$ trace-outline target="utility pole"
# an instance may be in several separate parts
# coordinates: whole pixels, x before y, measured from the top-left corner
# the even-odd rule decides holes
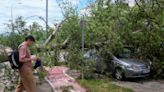
[[[48,0],[46,0],[46,40],[48,37]]]
[[[11,6],[11,20],[12,32],[14,32],[14,28],[13,17],[13,6]]]
[[[85,34],[84,30],[85,26],[84,15],[83,15],[81,21],[80,25],[81,23],[82,32],[82,56],[84,54],[84,50],[85,40]],[[84,63],[83,65],[84,60],[84,58],[81,62],[81,75],[82,81],[84,78]]]
[[[85,35],[84,31],[85,27],[84,15],[83,14],[81,22],[82,30],[82,53],[84,53],[84,49],[85,41]]]

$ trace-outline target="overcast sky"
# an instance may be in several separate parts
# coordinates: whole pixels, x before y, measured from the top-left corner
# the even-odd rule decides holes
[[[0,34],[6,32],[5,25],[3,24],[8,23],[9,23],[9,20],[11,20],[11,10],[12,8],[13,12],[14,19],[18,17],[18,16],[22,16],[26,21],[28,25],[35,21],[39,23],[44,26],[45,24],[44,22],[36,17],[30,17],[33,16],[43,16],[41,17],[45,18],[45,13],[46,7],[45,9],[46,0],[0,0],[0,30]],[[61,10],[58,5],[56,1],[56,0],[49,0],[49,25],[52,25],[56,22],[62,21],[63,17]],[[69,1],[74,5],[77,6],[79,10],[84,8],[88,5],[91,0],[66,0]],[[128,0],[130,4],[133,4],[133,1],[135,0]],[[61,0],[58,0],[59,1]]]
[[[46,0],[0,0],[0,29],[0,33],[4,33],[5,29],[4,23],[9,23],[9,20],[11,20],[11,9],[12,7],[14,19],[20,16],[24,17],[26,20],[28,25],[35,21],[40,23],[41,25],[45,25],[43,21],[42,21],[36,17],[30,17],[33,16],[41,16],[45,18],[45,13],[46,7],[45,9]],[[58,5],[56,1],[57,0],[49,0],[49,25],[53,25],[53,23],[60,21],[64,18],[63,17],[61,10]],[[78,9],[83,8],[87,6],[89,2],[89,0],[67,0],[69,1],[74,5],[78,6],[80,8]]]

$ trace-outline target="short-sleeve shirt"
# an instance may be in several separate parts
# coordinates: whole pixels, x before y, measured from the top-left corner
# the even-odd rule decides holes
[[[24,43],[22,43],[19,47],[19,60],[26,58],[30,58],[31,56],[30,50],[28,46]],[[26,61],[25,63],[24,61],[22,68],[32,68],[32,62],[30,61]],[[20,62],[21,62],[21,61],[20,60]]]

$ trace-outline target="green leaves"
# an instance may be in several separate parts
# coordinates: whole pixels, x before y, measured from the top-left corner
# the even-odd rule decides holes
[[[163,1],[162,0],[158,0],[154,1],[150,0],[140,1],[137,0],[136,5],[132,7],[129,7],[127,3],[123,1],[118,0],[118,1],[114,3],[110,3],[109,4],[110,0],[108,0],[108,3],[103,0],[98,0],[97,4],[93,5],[91,5],[91,12],[92,16],[86,16],[85,19],[86,22],[85,27],[85,44],[86,48],[91,49],[96,48],[98,42],[99,46],[98,44],[99,51],[100,53],[104,53],[110,51],[116,54],[121,52],[124,49],[122,48],[128,46],[133,48],[137,52],[137,56],[138,58],[147,59],[151,59],[154,63],[158,60],[162,61],[163,58],[162,58],[164,54],[163,49],[164,48],[159,45],[164,41],[164,21],[163,14],[164,16],[163,6],[162,8],[163,3],[158,3]],[[64,40],[69,35],[71,35],[71,38],[69,42],[69,46],[68,49],[75,50],[71,48],[76,48],[76,50],[80,51],[81,41],[81,30],[79,25],[80,17],[74,13],[75,14],[71,14],[71,19],[68,19],[67,22],[63,23],[61,30],[58,35],[58,41]],[[157,59],[152,59],[152,58],[156,58]]]

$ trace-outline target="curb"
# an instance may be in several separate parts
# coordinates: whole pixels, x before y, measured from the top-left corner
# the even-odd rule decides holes
[[[45,78],[45,79],[49,84],[51,87],[53,92],[58,92],[54,89],[53,85],[50,80],[46,77]],[[66,73],[69,69],[65,70],[62,71],[65,76],[74,81],[75,81],[75,79],[67,74]],[[73,92],[75,91],[70,91]]]
[[[72,80],[76,80],[75,79],[67,74],[66,75],[66,71],[67,71],[69,70],[65,70],[64,69],[63,74]]]
[[[43,78],[46,80],[51,87],[52,91],[53,92],[57,92],[53,87],[52,83],[49,81],[47,77]]]

